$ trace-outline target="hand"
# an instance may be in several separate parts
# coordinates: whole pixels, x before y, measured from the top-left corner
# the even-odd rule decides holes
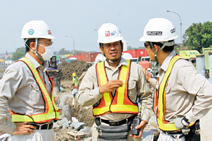
[[[123,85],[123,82],[120,80],[112,80],[110,81],[104,85],[99,88],[99,90],[100,94],[109,93],[117,89]]]
[[[147,72],[149,71],[143,68],[142,69],[142,70],[144,74],[145,78],[147,81],[148,82],[150,82],[151,77],[151,73],[149,72]]]
[[[36,131],[32,130],[37,128],[31,125],[25,125],[28,123],[15,123],[16,125],[16,129],[14,133],[12,135],[29,134],[28,135],[35,132]]]
[[[136,129],[140,129],[140,132],[138,136],[132,135],[130,133],[131,138],[132,137],[140,138],[142,135],[144,129],[147,123],[145,120],[142,120],[138,126],[136,126]],[[131,125],[131,129],[132,131],[132,127]]]

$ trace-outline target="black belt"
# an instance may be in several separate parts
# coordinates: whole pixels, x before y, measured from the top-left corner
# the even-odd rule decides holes
[[[177,138],[181,138],[185,135],[181,132],[183,131],[163,131],[162,129],[162,132],[166,134],[171,136],[176,139],[175,134],[182,134]]]
[[[35,130],[37,129],[38,130],[46,130],[54,128],[53,127],[53,122],[50,123],[45,123],[41,124],[33,123],[27,123],[27,125],[31,125],[37,128]]]
[[[110,125],[111,126],[117,126],[122,125],[128,123],[128,122],[133,120],[134,119],[136,115],[132,116],[126,119],[118,121],[114,121],[101,119],[98,117],[95,119],[95,122],[98,127],[101,123],[102,122]]]
[[[168,134],[182,134],[182,131],[164,131],[162,130],[163,133]]]

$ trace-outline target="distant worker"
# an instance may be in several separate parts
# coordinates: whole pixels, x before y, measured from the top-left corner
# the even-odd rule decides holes
[[[143,35],[140,39],[140,41],[145,41],[144,45],[145,45],[147,52],[152,60],[157,61],[160,65],[159,73],[159,77],[157,81],[153,78],[149,77],[149,75],[145,75],[148,82],[150,82],[155,87],[154,104],[153,108],[157,118],[158,125],[161,131],[159,137],[158,141],[200,141],[199,128],[199,119],[203,117],[210,110],[212,106],[212,92],[211,90],[212,86],[208,80],[200,74],[197,71],[194,67],[191,62],[189,62],[177,55],[174,49],[175,44],[174,40],[178,37],[175,33],[175,28],[172,23],[168,20],[163,18],[154,18],[150,19],[144,29]],[[143,70],[144,72],[147,70]]]
[[[52,39],[54,39],[48,26],[44,21],[36,20],[35,21],[31,21],[25,24],[22,30],[21,38],[23,38],[25,42],[26,50],[25,56],[11,65],[6,69],[0,82],[0,130],[9,134],[12,134],[7,141],[55,141],[55,135],[53,131],[53,122],[57,120],[59,116],[59,111],[54,100],[54,85],[52,79],[47,75],[46,68],[47,64],[46,61],[50,59],[53,54],[52,43]]]
[[[73,72],[72,77],[73,77],[72,80],[73,89],[72,92],[73,97],[75,98],[76,94],[77,96],[78,91],[78,87],[79,83],[78,82],[78,78],[75,72],[74,74]]]
[[[92,133],[93,141],[102,140],[106,141],[117,140],[140,141],[142,134],[144,128],[152,114],[152,100],[151,91],[149,87],[151,85],[146,82],[145,77],[142,71],[142,67],[135,63],[131,63],[131,60],[126,60],[121,56],[123,49],[122,37],[120,31],[117,26],[111,23],[105,23],[99,28],[98,33],[98,41],[101,52],[107,59],[102,62],[92,66],[89,68],[79,88],[78,102],[83,106],[88,106],[93,105],[93,113],[95,117],[95,122],[92,128]],[[132,135],[130,129],[132,121],[137,115],[139,111],[137,103],[137,99],[139,96],[139,102],[143,104],[141,109],[142,113],[142,121],[137,124],[136,128],[140,130],[138,136]]]

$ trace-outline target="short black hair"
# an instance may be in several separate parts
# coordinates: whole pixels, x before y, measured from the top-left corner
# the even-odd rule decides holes
[[[162,49],[165,53],[170,52],[174,50],[174,45],[172,46],[166,46]],[[159,46],[162,47],[164,45],[162,43],[158,42],[152,42],[153,46],[154,44]],[[173,40],[169,40],[171,41],[167,41],[169,42],[173,42]]]
[[[27,41],[25,42],[26,54],[30,49],[30,44],[31,42],[35,42],[35,41],[34,37],[33,39],[27,39]],[[26,40],[25,38],[24,40]]]
[[[121,39],[120,42],[122,50],[123,50],[123,43]],[[99,43],[99,46],[103,48],[103,43]]]

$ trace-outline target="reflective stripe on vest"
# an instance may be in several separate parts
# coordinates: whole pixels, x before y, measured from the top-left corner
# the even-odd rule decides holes
[[[114,97],[113,97],[111,93],[104,93],[102,97],[98,106],[94,107],[93,108],[94,117],[95,116],[101,115],[109,113],[122,113],[137,114],[138,112],[138,106],[129,99],[128,94],[128,83],[130,71],[131,60],[126,60],[128,64],[128,67],[124,65],[122,65],[119,73],[119,77],[118,80],[121,80],[123,83],[122,87],[120,87],[117,89],[115,94]],[[105,85],[108,81],[105,70],[105,61],[102,62],[97,64],[96,67],[97,79],[99,87]]]
[[[167,71],[166,71],[159,87],[159,95],[155,86],[154,103],[154,111],[157,116],[157,121],[160,129],[164,131],[176,131],[177,129],[174,123],[169,123],[169,121],[166,121],[164,117],[165,112],[166,94],[166,90],[170,74],[173,67],[176,61],[180,59],[181,57],[176,55],[176,56],[173,57],[169,64]],[[188,126],[191,126],[196,122],[192,123]],[[159,78],[157,81],[158,82]],[[159,96],[159,100],[158,97]]]
[[[12,121],[15,122],[31,122],[42,123],[47,122],[53,120],[58,120],[60,111],[57,106],[54,99],[54,84],[51,78],[50,81],[52,85],[51,98],[50,97],[50,96],[45,85],[44,84],[42,78],[41,78],[39,73],[37,69],[35,69],[33,65],[29,60],[28,58],[24,57],[18,61],[22,61],[28,66],[32,73],[42,93],[44,100],[45,106],[44,104],[45,109],[44,113],[29,115],[22,115],[15,113],[14,112],[10,110],[10,112],[12,116]]]

